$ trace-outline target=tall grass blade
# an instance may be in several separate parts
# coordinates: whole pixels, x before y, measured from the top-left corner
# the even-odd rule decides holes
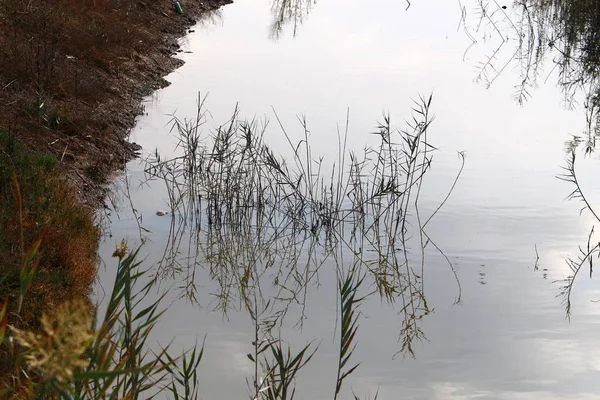
[[[358,330],[358,319],[359,315],[356,311],[356,309],[364,297],[357,297],[358,291],[365,277],[358,278],[355,271],[349,270],[345,277],[338,275],[338,290],[340,298],[340,323],[341,327],[340,336],[340,343],[336,385],[334,399],[338,398],[344,379],[355,371],[359,367],[360,363],[350,367],[346,367],[356,347],[354,340]]]

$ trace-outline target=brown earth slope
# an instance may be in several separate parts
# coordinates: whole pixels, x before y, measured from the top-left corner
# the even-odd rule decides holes
[[[103,196],[102,187],[112,172],[123,167],[125,162],[134,157],[138,146],[127,142],[128,134],[141,110],[140,103],[142,96],[168,84],[162,77],[183,63],[172,56],[178,51],[177,40],[199,19],[206,16],[232,0],[180,0],[184,14],[178,13],[173,0],[46,0],[28,1],[0,0],[0,128],[7,129],[31,150],[54,153],[58,157],[60,170],[73,182],[80,199],[90,205],[98,205]]]

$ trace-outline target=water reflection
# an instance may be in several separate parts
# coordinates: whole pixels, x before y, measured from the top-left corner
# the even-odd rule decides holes
[[[213,308],[225,314],[233,310],[247,312],[265,336],[282,326],[291,307],[299,310],[289,323],[302,328],[309,291],[322,284],[321,276],[336,276],[338,281],[364,282],[360,288],[362,297],[377,293],[389,304],[396,307],[402,318],[397,353],[414,356],[414,343],[425,338],[420,323],[431,311],[423,287],[426,271],[425,249],[431,247],[442,252],[427,234],[426,227],[448,198],[454,187],[428,216],[419,211],[420,184],[430,166],[434,149],[426,140],[430,121],[431,96],[415,103],[413,122],[403,131],[392,128],[390,117],[386,115],[373,134],[380,138],[379,146],[366,148],[362,154],[346,150],[346,133],[340,132],[336,160],[329,161],[313,156],[309,130],[304,120],[300,119],[304,139],[295,144],[282,125],[281,130],[288,139],[293,157],[287,162],[262,141],[266,122],[241,120],[237,109],[227,123],[218,127],[210,139],[206,134],[202,98],[195,120],[173,120],[182,154],[165,160],[157,151],[147,160],[146,173],[148,181],[162,181],[168,193],[171,219],[166,246],[157,267],[156,279],[177,282],[182,297],[198,302],[198,274],[210,279]],[[460,284],[451,261],[445,257],[457,283],[456,303],[461,301]]]
[[[583,105],[586,119],[586,131],[581,135],[575,135],[565,143],[566,164],[559,178],[569,184],[571,191],[567,198],[581,203],[580,213],[592,214],[594,224],[600,221],[592,203],[588,198],[593,193],[589,193],[582,188],[576,168],[581,161],[577,155],[580,148],[586,156],[594,152],[599,131],[600,105],[600,10],[596,1],[584,0],[569,1],[559,0],[544,1],[540,0],[528,0],[514,3],[517,17],[512,19],[520,37],[517,59],[520,63],[522,82],[517,87],[517,100],[521,102],[530,96],[530,90],[537,85],[546,60],[551,59],[552,70],[558,72],[558,82],[562,89],[566,103],[572,106],[578,93],[583,93],[584,99]],[[595,231],[593,224],[589,231],[586,244],[579,246],[577,257],[567,256],[566,261],[570,271],[566,277],[557,281],[561,284],[560,295],[563,300],[567,317],[571,315],[573,288],[583,270],[587,270],[591,279],[593,271],[593,262],[600,249]]]
[[[273,17],[270,31],[273,38],[278,39],[283,32],[286,25],[291,25],[293,31],[293,35],[296,36],[299,27],[308,16],[314,4],[316,4],[316,0],[273,0],[271,6]]]
[[[442,149],[468,148],[470,159],[458,189],[442,212],[426,226],[459,271],[464,290],[464,306],[451,306],[459,293],[443,257],[429,243],[424,277],[412,285],[424,295],[430,314],[414,322],[429,341],[420,346],[417,339],[411,340],[418,360],[390,361],[390,355],[401,348],[403,314],[396,314],[402,307],[400,297],[393,307],[381,306],[379,295],[371,295],[359,309],[361,323],[355,360],[363,362],[351,383],[358,394],[371,393],[380,385],[382,398],[396,398],[399,393],[408,398],[594,398],[598,354],[594,345],[597,305],[586,306],[580,295],[598,297],[581,286],[574,290],[573,309],[575,324],[566,324],[551,281],[562,278],[565,254],[574,254],[580,240],[583,245],[587,228],[571,204],[564,204],[565,185],[555,179],[567,130],[581,131],[574,114],[561,111],[553,88],[547,88],[523,108],[516,108],[504,91],[498,90],[471,97],[482,88],[470,85],[473,73],[445,74],[465,70],[459,59],[465,47],[461,41],[445,59],[459,61],[423,64],[418,88],[405,86],[412,67],[388,59],[391,68],[360,67],[361,71],[380,78],[378,85],[355,74],[336,75],[336,64],[329,61],[344,55],[331,49],[339,44],[333,40],[319,53],[330,25],[315,24],[312,34],[303,34],[292,43],[283,40],[276,46],[267,40],[264,29],[271,21],[259,20],[245,26],[255,5],[243,4],[230,10],[223,32],[208,39],[198,34],[198,58],[173,79],[173,91],[165,96],[155,115],[183,109],[196,88],[192,82],[202,82],[202,89],[222,97],[223,113],[237,100],[259,115],[272,102],[290,112],[307,109],[297,103],[315,104],[328,92],[336,95],[321,102],[327,115],[338,115],[348,105],[371,125],[381,106],[397,107],[406,94],[429,89],[437,73],[441,82],[453,83],[436,87],[437,99],[449,97],[440,107],[431,134]],[[343,260],[341,269],[352,270],[353,252],[339,250],[324,260],[324,251],[340,244],[339,236],[328,242],[323,227],[317,240],[305,228],[297,229],[296,241],[279,239],[282,249],[290,254],[316,254],[312,265],[324,261],[302,294],[302,275],[290,277],[285,289],[271,283],[285,276],[287,259],[271,261],[268,245],[253,250],[218,244],[219,237],[236,244],[246,241],[252,245],[287,232],[279,219],[264,228],[259,239],[225,222],[227,207],[210,215],[201,211],[197,224],[179,218],[179,210],[161,218],[154,215],[155,210],[165,208],[161,180],[153,188],[137,195],[141,228],[152,230],[147,247],[163,251],[163,231],[172,230],[167,256],[182,256],[171,270],[166,265],[158,279],[180,287],[181,296],[191,291],[201,305],[224,306],[219,295],[225,293],[228,320],[224,323],[220,313],[205,313],[183,301],[175,303],[165,315],[157,340],[190,343],[207,332],[207,355],[201,371],[209,397],[243,398],[245,377],[252,379],[252,364],[245,355],[252,350],[253,327],[269,329],[269,317],[280,318],[281,336],[300,349],[312,338],[323,338],[312,366],[300,374],[299,396],[306,398],[331,398],[334,380],[324,370],[332,372],[337,349],[328,352],[327,345],[337,339],[336,257]],[[457,166],[454,154],[435,152],[436,160],[423,188],[423,209],[434,211]],[[436,53],[450,45],[442,40],[430,40],[415,30],[416,46],[403,47],[411,32],[390,30],[366,45],[379,51],[407,53],[414,47]],[[277,91],[277,71],[303,70],[299,59],[319,59],[329,52],[334,54],[323,63],[335,65],[319,80],[312,74],[294,74],[293,83]],[[138,131],[148,149],[158,142],[164,147],[165,119],[153,117]],[[409,256],[414,273],[419,274],[420,243],[415,212],[409,212]],[[310,120],[315,133],[319,134],[318,151],[335,156],[333,132],[323,120]],[[244,268],[228,276],[230,254],[260,260],[244,282]],[[368,34],[353,20],[350,28],[332,26],[343,38]],[[377,289],[370,271],[363,267],[366,276],[358,296]],[[273,308],[268,299],[291,286],[301,290],[284,292],[281,308]],[[228,51],[248,36],[247,57]],[[376,105],[373,113],[351,102],[357,97]],[[353,42],[351,61],[369,58],[369,53],[359,52]],[[528,273],[535,267],[535,243],[540,251],[539,273]],[[175,200],[186,187],[172,185],[171,195]],[[373,12],[368,25],[385,25]],[[362,256],[376,262],[376,251],[364,251]],[[439,2],[436,6],[452,10],[456,3]],[[208,268],[207,256],[224,267]],[[305,272],[309,256],[305,256],[297,270]],[[323,8],[320,3],[310,16],[316,19]],[[388,37],[403,38],[377,48]],[[345,92],[337,89],[356,82],[360,84]],[[229,61],[207,66],[206,59],[221,60]],[[200,144],[210,144],[208,153],[214,153],[206,134]],[[385,95],[388,82],[394,97]],[[457,25],[453,22],[446,31],[451,34]],[[301,333],[292,328],[296,324],[304,326]],[[181,214],[195,212],[182,206]],[[203,195],[202,210],[210,199]],[[314,108],[307,108],[308,116],[314,116]],[[583,311],[592,317],[577,318]],[[588,275],[585,265],[579,276]],[[226,164],[226,157],[213,165]],[[400,76],[389,73],[393,66]],[[276,312],[288,309],[281,318]],[[207,265],[206,271],[193,265]],[[309,86],[315,81],[323,87]]]
[[[477,1],[475,16],[476,21],[467,21],[467,8],[461,5],[462,11],[461,25],[465,33],[472,41],[472,47],[481,37],[485,43],[489,41],[496,43],[494,50],[487,55],[479,68],[477,79],[490,86],[514,60],[517,64],[521,80],[515,84],[514,98],[520,104],[528,100],[539,84],[547,81],[553,73],[557,73],[557,82],[563,91],[565,103],[570,106],[576,104],[578,95],[583,94],[583,104],[588,128],[586,134],[589,138],[585,143],[588,149],[595,147],[595,135],[598,128],[599,85],[600,48],[598,39],[600,35],[600,11],[595,0],[523,0],[513,2],[511,7],[501,6],[495,1]],[[503,57],[501,51],[508,47],[509,57]],[[513,50],[510,44],[514,42],[518,43]]]
[[[595,226],[592,225],[587,238],[587,243],[583,246],[579,246],[579,252],[576,258],[570,256],[566,257],[566,261],[569,268],[569,273],[566,277],[559,281],[561,284],[560,296],[562,296],[566,314],[569,319],[571,315],[572,299],[572,292],[576,281],[582,270],[588,269],[590,279],[592,278],[594,260],[600,253],[600,242],[595,234]],[[583,190],[576,168],[577,152],[577,141],[573,139],[575,143],[567,146],[567,156],[566,165],[563,169],[564,173],[557,177],[570,185],[572,191],[568,195],[567,199],[581,202],[581,207],[580,214],[584,212],[591,214],[593,218],[593,223],[600,223],[600,218],[593,204],[589,199],[588,193]],[[585,154],[587,154],[591,151],[586,145]]]
[[[520,104],[528,100],[537,86],[547,81],[550,75],[556,72],[558,84],[562,87],[566,104],[573,105],[580,93],[584,96],[583,106],[585,111],[589,137],[586,143],[591,149],[595,144],[595,134],[597,130],[600,104],[600,11],[595,0],[519,0],[508,6],[493,0],[483,0],[462,2],[458,0],[458,27],[471,41],[471,45],[465,48],[464,59],[475,45],[481,42],[487,49],[485,57],[478,62],[478,72],[475,78],[489,87],[497,80],[508,67],[516,63],[520,74],[520,80],[514,83],[514,99]],[[271,36],[276,39],[282,35],[286,26],[291,26],[294,37],[316,3],[312,0],[273,0],[271,5],[273,17]],[[407,1],[407,11],[412,4]]]
[[[552,56],[552,62],[559,73],[559,84],[565,88],[565,99],[569,100],[577,90],[585,89],[588,102],[585,107],[598,107],[598,67],[600,63],[599,32],[600,12],[596,1],[588,0],[543,0],[530,0],[515,3],[519,33],[523,39],[519,60],[524,70],[522,88],[536,84],[540,70],[545,58]]]
[[[490,87],[515,61],[521,77],[515,86],[514,98],[517,103],[522,104],[529,100],[539,84],[547,81],[553,73],[557,73],[557,81],[562,90],[565,103],[574,107],[582,94],[586,128],[582,135],[576,135],[566,143],[567,161],[564,174],[559,177],[572,185],[572,191],[568,197],[582,202],[582,210],[592,215],[595,223],[600,222],[598,216],[579,183],[575,169],[576,152],[581,147],[586,155],[594,152],[600,129],[598,122],[600,115],[600,9],[596,0],[528,0],[516,1],[509,7],[501,4],[494,0],[488,1],[484,0],[467,3],[459,2],[461,13],[459,26],[472,43],[466,48],[463,59],[480,40],[491,49],[479,65],[476,80]],[[582,268],[586,269],[592,277],[593,261],[599,250],[593,225],[588,235],[587,243],[581,246],[577,257],[566,257],[569,274],[560,281],[566,314],[571,315],[571,294],[574,283]],[[481,271],[479,283],[485,285],[485,272]],[[505,51],[509,52],[507,57],[503,55]]]

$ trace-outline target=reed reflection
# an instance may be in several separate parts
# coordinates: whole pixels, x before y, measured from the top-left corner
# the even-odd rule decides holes
[[[375,288],[361,298],[376,293],[397,309],[402,321],[399,353],[414,355],[413,342],[425,337],[418,324],[430,311],[423,288],[426,271],[425,247],[435,245],[424,229],[440,208],[431,215],[421,215],[418,205],[421,183],[430,166],[434,149],[427,141],[432,97],[415,102],[413,123],[403,130],[394,129],[389,116],[385,116],[374,133],[379,139],[379,146],[366,148],[361,154],[347,150],[347,134],[340,132],[337,159],[330,164],[313,153],[309,131],[304,119],[300,119],[303,139],[296,143],[280,123],[294,156],[287,160],[276,154],[263,140],[265,122],[240,120],[237,108],[229,121],[208,137],[203,128],[205,122],[204,99],[200,99],[198,114],[194,120],[172,120],[183,155],[164,160],[158,152],[147,160],[146,174],[149,180],[160,180],[165,184],[171,208],[171,221],[168,242],[157,268],[157,278],[177,279],[184,297],[195,300],[198,293],[197,276],[200,269],[207,272],[214,285],[211,289],[214,308],[225,313],[231,310],[245,310],[251,315],[262,315],[263,320],[255,322],[270,331],[291,317],[294,325],[302,326],[307,298],[322,282],[320,276],[334,274],[338,283],[345,279],[363,283],[360,289]],[[460,301],[460,286],[457,278],[457,300]],[[417,252],[409,252],[408,248],[421,249]]]

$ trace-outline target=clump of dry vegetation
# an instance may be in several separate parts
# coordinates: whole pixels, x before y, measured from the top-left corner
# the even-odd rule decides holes
[[[7,306],[7,322],[18,328],[37,329],[40,316],[45,310],[52,309],[70,299],[87,299],[96,275],[97,261],[96,257],[99,235],[99,231],[93,220],[93,211],[82,203],[73,201],[74,195],[73,187],[57,173],[57,159],[54,155],[27,152],[24,146],[6,131],[0,132],[0,291]],[[0,362],[0,371],[7,366]],[[5,359],[0,349],[0,361]]]

